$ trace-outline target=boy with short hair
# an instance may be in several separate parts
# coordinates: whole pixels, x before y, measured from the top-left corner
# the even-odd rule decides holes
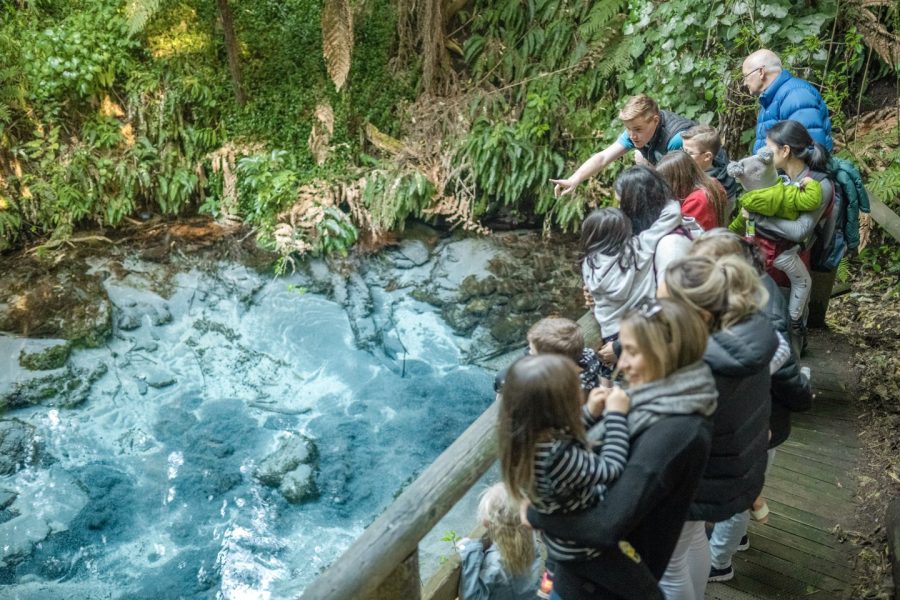
[[[591,156],[566,179],[550,179],[555,186],[555,196],[561,196],[569,194],[580,184],[632,150],[636,151],[635,161],[655,165],[670,151],[683,149],[683,132],[695,126],[696,122],[671,112],[660,109],[656,101],[644,94],[639,94],[628,99],[618,115],[625,129],[618,139],[603,150]],[[724,169],[729,159],[723,147],[713,157],[713,168],[710,176],[716,179],[723,185],[729,198],[733,197],[737,186]]]
[[[584,338],[581,328],[577,323],[567,318],[555,317],[550,317],[539,320],[529,330],[526,337],[528,344],[528,353],[532,355],[550,353],[563,355],[573,360],[580,369],[580,377],[583,391],[587,392],[600,385],[601,365],[598,355],[594,349],[585,347]],[[495,378],[495,391],[499,393],[505,381],[507,369],[503,369]]]
[[[726,216],[731,216],[734,210],[736,197],[740,191],[736,181],[727,173],[726,168],[714,164],[714,157],[721,151],[722,143],[718,131],[710,125],[695,125],[681,133],[683,149],[709,177],[717,180],[724,187],[726,194]]]

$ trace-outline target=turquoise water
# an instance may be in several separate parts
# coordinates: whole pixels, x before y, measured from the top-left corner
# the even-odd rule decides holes
[[[103,348],[76,350],[67,366],[98,374],[86,401],[74,408],[54,407],[54,401],[4,414],[33,426],[39,443],[37,463],[0,480],[0,490],[15,493],[15,501],[0,513],[0,540],[5,548],[0,573],[0,598],[219,598],[238,599],[287,597],[299,591],[347,547],[407,483],[456,438],[492,402],[491,372],[464,364],[469,341],[454,335],[433,308],[409,297],[410,284],[425,274],[426,265],[405,271],[400,282],[383,285],[393,266],[376,262],[349,279],[322,272],[274,279],[235,264],[221,263],[211,270],[179,272],[165,298],[146,285],[153,266],[134,261],[129,277],[107,280],[105,286],[115,307],[113,336]],[[311,438],[318,452],[315,499],[295,505],[253,477],[257,465],[290,435]],[[36,375],[16,366],[20,349],[32,350],[52,342],[0,337],[0,356],[9,357],[0,369],[0,389],[7,389]]]

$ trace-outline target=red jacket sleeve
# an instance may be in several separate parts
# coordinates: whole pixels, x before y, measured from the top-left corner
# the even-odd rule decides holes
[[[708,230],[725,225],[719,223],[716,214],[707,197],[706,190],[697,188],[682,200],[682,215],[693,217],[704,230]]]

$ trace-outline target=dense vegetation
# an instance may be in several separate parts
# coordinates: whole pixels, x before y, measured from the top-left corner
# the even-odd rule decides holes
[[[764,45],[778,51],[794,71],[821,85],[839,131],[858,110],[873,82],[895,81],[900,68],[900,12],[892,1],[850,1],[730,0],[723,2],[625,0],[254,0],[0,0],[0,225],[0,249],[42,238],[64,239],[85,225],[112,226],[148,214],[179,215],[198,210],[221,217],[236,217],[256,228],[259,241],[283,252],[344,252],[357,241],[375,245],[413,216],[482,231],[491,218],[542,219],[546,227],[573,228],[590,205],[605,202],[613,170],[572,196],[555,200],[546,179],[564,173],[619,134],[615,115],[624,97],[645,90],[671,110],[720,127],[732,152],[746,148],[755,116],[755,100],[739,92],[735,75],[745,54]],[[888,167],[869,181],[883,198],[896,198],[900,185],[896,141],[865,149],[864,163]]]

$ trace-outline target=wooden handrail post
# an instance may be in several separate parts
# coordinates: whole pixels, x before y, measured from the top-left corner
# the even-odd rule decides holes
[[[378,587],[375,591],[366,596],[364,600],[395,600],[399,599],[420,600],[422,588],[419,569],[418,552],[418,548],[402,562],[397,567]]]

